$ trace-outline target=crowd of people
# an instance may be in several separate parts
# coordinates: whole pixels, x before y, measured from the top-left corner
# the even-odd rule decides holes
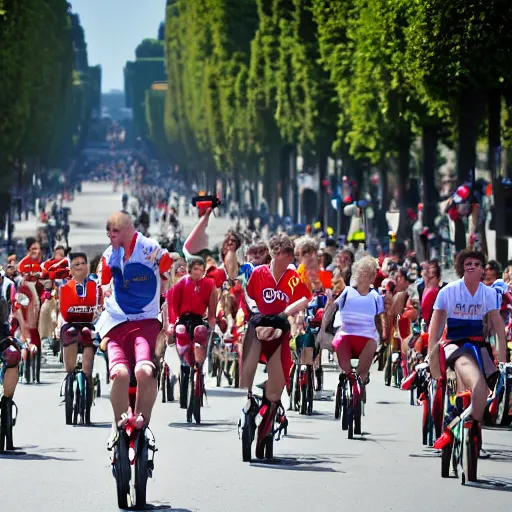
[[[125,204],[123,210],[112,215],[105,225],[111,245],[91,262],[86,255],[58,245],[45,262],[37,239],[27,238],[27,255],[19,261],[12,255],[5,269],[0,270],[2,328],[1,355],[3,380],[2,415],[11,416],[20,365],[24,365],[22,380],[40,382],[42,340],[60,341],[66,376],[66,393],[72,393],[77,354],[82,352],[82,368],[87,379],[89,412],[92,399],[94,351],[103,350],[107,355],[114,420],[108,446],[112,450],[119,445],[120,432],[128,427],[143,431],[149,425],[157,393],[157,377],[164,350],[176,350],[181,361],[180,384],[196,375],[201,402],[206,361],[215,332],[240,355],[241,386],[248,390],[241,423],[253,422],[257,458],[269,457],[268,439],[275,435],[274,423],[289,425],[281,399],[284,391],[293,394],[295,361],[301,361],[300,352],[311,349],[316,391],[323,390],[322,352],[327,349],[340,366],[340,380],[357,376],[360,393],[366,399],[372,363],[378,359],[380,371],[385,365],[383,353],[396,353],[406,380],[418,355],[429,362],[433,378],[441,378],[440,358],[455,370],[462,386],[472,391],[472,420],[482,422],[498,364],[510,361],[510,350],[507,346],[512,298],[512,262],[503,272],[496,260],[487,262],[482,253],[468,248],[459,253],[455,264],[460,280],[444,283],[440,263],[435,259],[419,261],[415,252],[391,235],[389,249],[376,258],[365,252],[363,244],[339,245],[337,241],[312,230],[299,238],[280,233],[267,240],[248,241],[233,229],[226,233],[216,261],[208,245],[208,225],[213,220],[211,207],[203,211],[180,251],[170,251],[136,229],[132,214]],[[261,397],[253,389],[259,363],[264,364],[267,377]],[[169,219],[179,215],[162,199],[156,208]],[[483,367],[460,341],[474,343],[482,355]],[[138,383],[133,407],[128,398],[133,377]],[[186,393],[186,386],[180,385],[180,394]],[[352,359],[358,359],[357,368],[352,367]],[[191,422],[192,412],[187,410],[187,420]],[[316,322],[318,330],[307,329]],[[12,449],[12,434],[7,448]]]

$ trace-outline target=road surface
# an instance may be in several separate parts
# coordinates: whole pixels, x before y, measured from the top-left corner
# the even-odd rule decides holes
[[[421,446],[421,408],[409,405],[409,393],[383,386],[383,375],[374,369],[371,376],[366,415],[362,420],[364,435],[350,441],[334,417],[334,402],[315,401],[315,413],[311,418],[289,413],[289,435],[275,445],[276,461],[242,463],[237,423],[245,392],[226,387],[216,388],[213,380],[207,380],[207,404],[202,411],[203,423],[199,426],[186,424],[184,411],[177,404],[157,402],[151,424],[159,450],[156,454],[154,478],[148,482],[149,509],[182,512],[260,512],[349,510],[353,512],[381,511],[410,512],[481,510],[505,511],[509,509],[512,489],[512,433],[510,429],[484,430],[484,444],[492,457],[479,463],[479,475],[483,482],[464,488],[457,479],[440,479],[440,457]],[[0,474],[2,478],[2,510],[9,512],[82,512],[118,510],[106,445],[111,417],[107,385],[92,409],[92,427],[65,426],[64,409],[59,393],[64,374],[61,368],[43,369],[41,385],[19,385],[16,394],[19,416],[15,430],[15,444],[27,453],[23,456],[0,455]],[[104,226],[106,217],[119,206],[119,198],[102,185],[84,186],[84,193],[73,202],[72,243],[81,246],[105,243]],[[339,376],[334,367],[325,370],[325,389],[334,390]],[[97,358],[96,368],[103,378],[105,365],[103,360]],[[172,366],[177,367],[177,356],[171,352]],[[215,236],[222,236],[224,228],[217,227]],[[261,370],[255,382],[265,380]]]

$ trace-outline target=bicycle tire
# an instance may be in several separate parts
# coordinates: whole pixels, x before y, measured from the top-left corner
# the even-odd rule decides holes
[[[242,428],[242,460],[245,462],[251,462],[252,456],[252,444],[253,438],[252,427],[249,415],[246,415],[244,426]]]
[[[182,366],[180,374],[180,409],[187,409],[188,403],[188,387],[190,374],[189,373],[190,370],[187,372],[184,371]]]
[[[442,478],[449,478],[450,474],[450,470],[452,463],[452,455],[453,443],[450,443],[442,449],[441,460],[441,474]]]
[[[201,403],[203,388],[202,382],[200,382],[200,396],[197,396],[195,392],[195,385],[191,390],[191,395],[193,399],[192,404],[193,404],[192,409],[192,413],[196,424],[201,424]],[[199,371],[196,376],[196,380],[197,378],[201,379],[201,375]]]
[[[311,365],[308,365],[308,373],[307,396],[307,405],[306,414],[308,415],[312,415],[313,413],[314,387],[313,382],[313,369]]]
[[[165,377],[166,398],[166,401],[169,402],[173,401],[171,385],[171,382],[170,375],[167,373]]]
[[[73,408],[73,425],[77,425],[78,421],[79,409],[80,403],[79,405],[80,399],[80,392],[79,387],[77,384],[75,391],[75,398]]]
[[[142,431],[139,435],[137,441],[137,455],[135,471],[135,507],[138,509],[144,508],[146,504],[147,481],[149,476],[148,467],[148,450],[147,443],[144,437],[144,432]]]
[[[338,383],[335,399],[335,418],[336,420],[340,419],[341,413],[342,404],[341,403],[341,393],[342,395],[341,387],[341,383]]]
[[[348,439],[353,439],[354,433],[354,408],[352,404],[350,404],[348,408],[348,413],[347,411],[348,419]]]
[[[300,369],[298,366],[296,369],[295,375],[294,396],[294,408],[296,412],[299,412],[300,410],[301,388],[300,390]]]
[[[234,388],[239,388],[240,386],[240,368],[238,360],[237,360],[233,363],[235,364],[234,377]]]
[[[480,442],[479,441],[479,426],[474,421],[471,428],[464,428],[464,439],[463,448],[464,452],[463,459],[463,464],[465,479],[468,482],[478,482],[477,473],[478,459]],[[465,484],[464,480],[462,483]]]
[[[71,392],[69,395],[69,393],[65,395],[65,411],[66,425],[72,425],[73,423],[73,397],[74,393],[73,390],[73,385],[71,388]],[[73,379],[73,383],[74,385],[74,381]]]
[[[362,430],[361,425],[361,418],[362,414],[361,407],[361,401],[358,401],[354,406],[354,434],[359,435],[361,435]]]
[[[115,457],[115,462],[113,466],[113,471],[116,482],[116,487],[118,507],[123,510],[128,508],[128,497],[130,492],[129,485],[131,472],[128,458],[126,438],[124,431],[119,434],[118,446],[116,447],[117,453]]]
[[[274,459],[273,458],[273,447],[274,439],[272,435],[269,435],[265,441],[265,459],[270,460]]]
[[[348,429],[348,402],[344,392],[343,393],[342,401],[341,420],[341,426],[343,431],[349,430]]]
[[[387,353],[386,361],[384,369],[384,381],[386,386],[391,386],[392,374],[392,354],[391,345],[389,345],[387,350],[388,354]]]
[[[2,412],[1,407],[0,408],[0,451],[2,452],[6,449],[7,435],[6,420],[5,416]]]
[[[301,390],[300,394],[301,398],[300,405],[300,414],[302,415],[306,415],[307,405],[307,386],[305,385],[301,385]]]
[[[162,403],[166,403],[167,399],[166,395],[167,391],[165,380],[165,372],[164,368],[161,368],[160,378],[159,380],[159,384],[161,392],[162,399]]]
[[[423,411],[422,412],[422,444],[425,446],[429,445],[428,444],[428,433],[429,409],[429,401],[430,400],[426,399],[423,401],[422,407]]]
[[[81,384],[78,388],[80,392],[79,408],[80,422],[81,426],[86,424],[86,410],[87,398],[88,388],[86,379],[83,373],[80,374]]]

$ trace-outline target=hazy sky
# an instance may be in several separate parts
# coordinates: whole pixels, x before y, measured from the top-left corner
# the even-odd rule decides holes
[[[81,23],[85,31],[85,38],[88,50],[89,65],[101,64],[102,68],[102,89],[104,93],[112,89],[124,89],[123,69],[127,60],[133,60],[135,56],[135,48],[145,37],[157,38],[159,23],[164,20],[166,0],[69,0],[72,5],[72,11],[80,16]]]

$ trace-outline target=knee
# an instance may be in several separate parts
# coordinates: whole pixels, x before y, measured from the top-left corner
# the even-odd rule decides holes
[[[3,356],[5,362],[6,368],[14,368],[18,366],[20,362],[21,358],[20,353],[15,347],[11,345],[4,351]]]
[[[121,364],[116,365],[110,369],[110,379],[116,382],[124,383],[129,384],[130,376],[128,369],[125,365]]]
[[[200,325],[194,328],[194,341],[202,345],[205,345],[208,339],[209,332],[206,326],[202,325]]]
[[[180,324],[176,326],[175,334],[176,336],[176,341],[178,345],[187,345],[189,344],[191,340],[190,339],[185,325]]]
[[[139,365],[141,366],[136,367],[135,372],[136,379],[139,384],[150,381],[154,379],[154,372],[155,368],[150,362],[145,362]]]

